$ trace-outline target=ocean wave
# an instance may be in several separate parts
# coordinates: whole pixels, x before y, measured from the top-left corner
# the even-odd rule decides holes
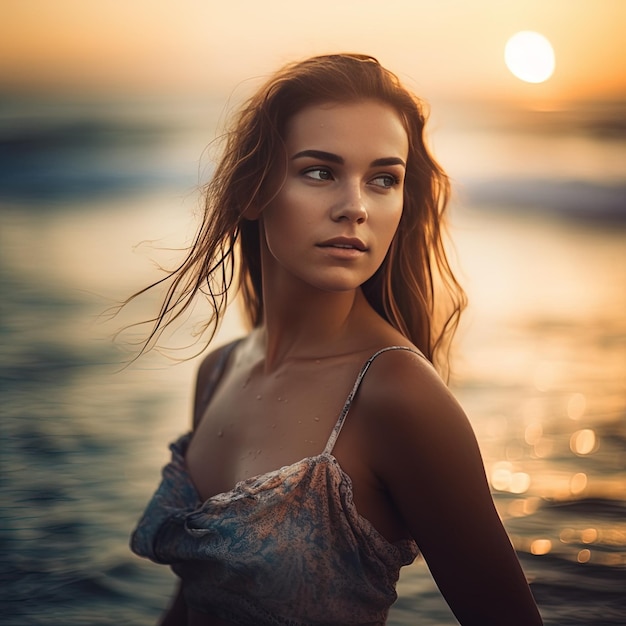
[[[55,203],[122,195],[152,189],[161,189],[171,185],[188,185],[193,183],[193,170],[182,175],[163,154],[176,135],[175,129],[164,125],[133,122],[113,119],[84,117],[77,119],[39,119],[0,128],[0,200],[15,202],[29,206],[42,202]]]
[[[514,210],[531,210],[537,212],[588,221],[606,222],[626,224],[626,182],[602,183],[593,181],[525,178],[503,178],[501,179],[467,181],[461,184],[462,202],[475,206]]]

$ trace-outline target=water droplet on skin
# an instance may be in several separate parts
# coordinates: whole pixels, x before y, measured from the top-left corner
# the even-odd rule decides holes
[[[315,418],[314,416],[314,421],[319,422],[320,420],[320,418],[316,416]]]
[[[275,423],[271,425],[271,428],[274,429],[276,428],[276,424]]]
[[[217,437],[219,438],[223,437],[223,431],[221,430],[220,429],[217,433]]]
[[[283,398],[279,396],[278,398],[278,402],[282,402],[283,400]]]
[[[260,394],[256,396],[256,400],[260,400],[262,399],[262,395]]]
[[[315,364],[320,364],[320,360],[318,359],[316,359],[315,362]]]

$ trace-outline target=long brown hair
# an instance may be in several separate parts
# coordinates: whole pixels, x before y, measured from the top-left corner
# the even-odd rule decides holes
[[[356,54],[337,54],[314,57],[288,65],[277,72],[243,105],[226,134],[223,154],[205,191],[205,207],[201,225],[184,261],[164,278],[143,289],[130,299],[166,281],[170,281],[161,309],[151,321],[152,327],[144,349],[189,308],[200,292],[208,297],[212,311],[205,325],[211,341],[223,316],[236,277],[235,289],[241,291],[245,318],[252,328],[263,322],[263,305],[258,221],[246,219],[246,215],[262,211],[277,190],[272,174],[285,160],[284,140],[287,122],[302,109],[315,104],[373,99],[391,106],[399,115],[405,127],[409,142],[402,217],[390,249],[381,267],[362,287],[365,296],[375,310],[414,344],[441,370],[447,370],[449,344],[465,304],[465,296],[450,267],[442,239],[442,219],[449,199],[450,189],[448,177],[431,156],[424,139],[425,113],[423,103],[402,85],[396,75],[381,66],[374,57]]]

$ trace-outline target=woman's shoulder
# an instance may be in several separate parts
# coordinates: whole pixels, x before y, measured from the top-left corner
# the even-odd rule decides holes
[[[416,348],[409,343],[399,346],[404,349],[380,350],[372,361],[359,391],[360,399],[360,410],[377,437],[384,428],[388,436],[404,437],[409,433],[416,437],[418,431],[424,432],[465,425],[467,421],[464,411],[447,385],[442,379],[428,359]],[[381,415],[385,416],[384,420],[379,419]]]
[[[463,489],[487,495],[482,459],[472,426],[461,405],[430,363],[420,354],[405,350],[396,350],[383,353],[376,358],[363,381],[358,404],[358,415],[371,469],[402,509],[414,536],[420,517],[421,506],[427,506],[430,496],[437,497],[436,484],[445,486],[444,492],[454,489]],[[406,504],[413,497],[414,504]],[[414,496],[418,490],[422,496]]]
[[[206,391],[214,386],[214,378],[220,377],[227,367],[231,356],[236,349],[241,343],[243,339],[236,339],[212,350],[200,360],[197,370],[195,388],[195,394],[193,424],[195,429],[201,417],[206,403],[204,398]]]
[[[241,343],[242,339],[240,338],[226,343],[209,351],[200,361],[197,370],[197,375],[198,379],[205,378],[211,375],[211,374],[220,363],[222,361],[233,352],[237,345]]]
[[[416,384],[426,384],[430,386],[447,387],[429,359],[419,349],[409,342],[403,341],[380,347],[372,355],[369,377],[380,381],[385,387],[397,390],[405,385],[412,387]]]

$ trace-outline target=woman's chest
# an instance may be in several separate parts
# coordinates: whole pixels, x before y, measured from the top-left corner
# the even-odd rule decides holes
[[[253,372],[232,373],[219,387],[206,408],[187,450],[186,461],[189,474],[202,499],[231,490],[237,482],[292,464],[304,458],[318,455],[324,450],[343,407],[352,384],[354,367],[344,365],[333,369],[317,370],[294,367],[293,371],[281,370],[270,376],[255,376]]]

